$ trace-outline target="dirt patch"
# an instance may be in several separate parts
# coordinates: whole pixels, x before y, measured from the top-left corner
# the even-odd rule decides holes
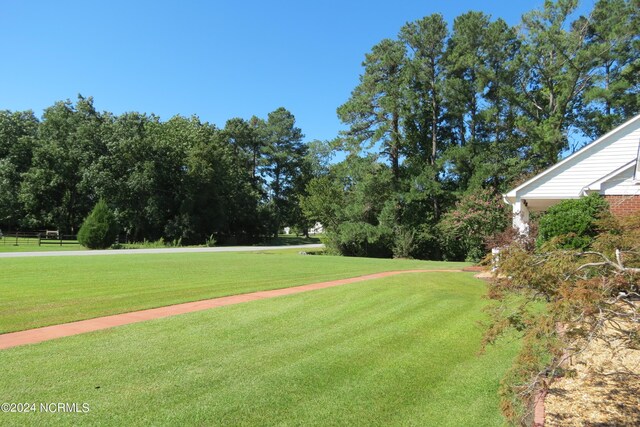
[[[488,270],[488,268],[483,266],[469,266],[463,268],[462,271],[467,272],[482,272]]]
[[[640,350],[622,349],[619,341],[614,338],[610,327],[604,334],[605,339],[591,341],[584,352],[572,358],[567,367],[569,374],[555,381],[549,390],[545,400],[546,426],[640,426]]]
[[[484,280],[489,281],[495,278],[495,275],[488,266],[477,265],[475,266],[469,266],[462,269],[463,272],[472,272],[476,273],[473,277]]]
[[[490,271],[482,271],[474,275],[475,278],[481,279],[489,281],[496,278],[496,276],[494,272]]]
[[[488,267],[476,266],[471,267],[467,267],[462,270],[464,272],[475,272],[474,277],[480,279],[487,281],[491,281],[497,278],[503,278],[506,276],[499,274],[497,274]]]

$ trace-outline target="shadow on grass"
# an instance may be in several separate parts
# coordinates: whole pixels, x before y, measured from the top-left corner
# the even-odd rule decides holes
[[[255,246],[286,246],[299,245],[314,244],[318,244],[322,243],[319,237],[313,236],[314,237],[309,237],[290,235],[280,235],[276,238],[266,239],[256,244]]]

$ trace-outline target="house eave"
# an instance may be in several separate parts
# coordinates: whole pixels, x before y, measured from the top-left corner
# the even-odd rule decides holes
[[[524,196],[511,195],[508,193],[503,195],[503,199],[507,204],[512,205],[517,202],[518,197],[522,200],[555,200],[576,199],[580,198],[580,194],[557,196],[558,195],[550,196],[539,195],[537,196],[530,196],[522,197]]]

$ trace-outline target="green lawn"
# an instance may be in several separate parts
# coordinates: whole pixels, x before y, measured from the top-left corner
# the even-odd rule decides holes
[[[323,256],[304,256],[293,253],[264,252],[260,253],[219,253],[149,254],[0,259],[0,333],[21,330],[118,313],[228,295],[293,286],[390,270],[425,268],[459,268],[468,264],[401,260],[354,258]]]
[[[404,275],[183,315],[1,351],[2,377],[0,384],[0,402],[50,402],[87,403],[91,411],[85,414],[30,414],[0,413],[1,425],[263,425],[498,426],[503,423],[498,408],[497,388],[499,380],[515,354],[517,342],[502,342],[483,355],[477,356],[481,333],[476,321],[483,319],[485,284],[466,273],[431,273]]]

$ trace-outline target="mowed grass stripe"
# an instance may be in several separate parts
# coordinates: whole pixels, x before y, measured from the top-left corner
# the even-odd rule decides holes
[[[62,401],[90,403],[90,414],[1,414],[5,425],[49,425],[74,423],[86,425],[447,425],[500,426],[497,391],[499,380],[516,351],[516,343],[503,343],[478,357],[481,332],[476,322],[482,318],[484,284],[468,274],[427,273],[394,277],[168,318],[4,351],[0,353],[4,371],[0,389],[0,401]]]
[[[275,289],[393,270],[429,268],[461,268],[465,263],[443,263],[408,260],[390,260],[320,256],[303,256],[298,254],[260,253],[233,253],[143,254],[95,257],[68,257],[0,259],[0,333],[4,333],[192,301],[264,290]]]

